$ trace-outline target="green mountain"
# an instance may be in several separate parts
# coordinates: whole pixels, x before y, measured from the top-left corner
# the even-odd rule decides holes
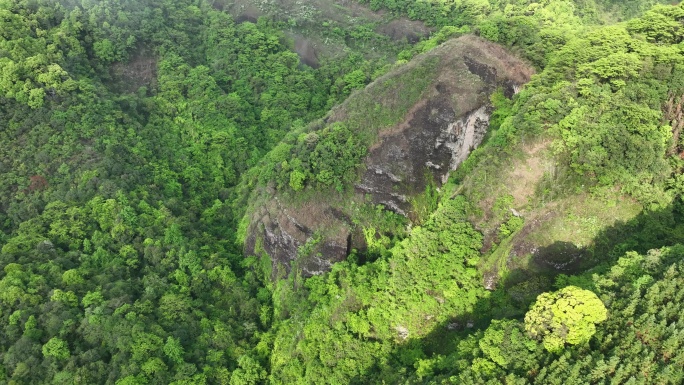
[[[247,255],[262,254],[272,260],[275,270],[281,269],[285,274],[294,269],[309,277],[328,270],[333,263],[345,259],[353,249],[367,249],[374,241],[374,234],[405,232],[401,228],[407,218],[415,224],[430,212],[437,196],[433,193],[482,141],[486,134],[492,107],[490,97],[496,92],[513,96],[534,70],[498,46],[472,36],[465,36],[449,41],[397,68],[351,96],[322,119],[299,131],[293,131],[273,150],[253,172],[259,179],[248,181],[253,184],[247,220],[246,251]]]
[[[684,381],[681,277],[684,236],[682,106],[684,99],[684,6],[654,1],[562,0],[345,1],[106,0],[102,1],[0,0],[0,384],[307,384],[390,383],[471,384],[678,384]]]

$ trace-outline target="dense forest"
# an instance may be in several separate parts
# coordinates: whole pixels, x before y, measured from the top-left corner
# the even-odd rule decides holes
[[[204,0],[0,0],[0,384],[346,384],[350,383],[509,384],[679,384],[684,382],[684,245],[684,116],[684,6],[650,0],[425,0],[390,0],[267,2]],[[414,202],[417,215],[409,219],[380,206],[364,205],[366,249],[355,250],[325,273],[305,278],[296,270],[274,275],[269,260],[245,252],[246,219],[255,204],[250,194],[258,188],[292,200],[347,198],[374,143],[367,127],[397,121],[398,111],[374,111],[358,90],[401,69],[451,39],[473,34],[499,45],[527,62],[538,73],[516,94],[492,93],[490,128],[484,141],[442,186],[431,186]],[[535,154],[530,148],[542,148],[549,164],[528,193],[515,190]],[[414,78],[393,80],[407,85],[400,101],[402,114],[422,96],[429,69]],[[349,123],[326,124],[330,111],[345,101],[359,112]],[[547,267],[572,249],[582,256],[566,268]],[[395,23],[428,32],[391,36],[383,31]],[[316,58],[302,56],[301,41],[315,42]],[[482,283],[495,275],[495,288]],[[543,253],[522,252],[523,246]]]

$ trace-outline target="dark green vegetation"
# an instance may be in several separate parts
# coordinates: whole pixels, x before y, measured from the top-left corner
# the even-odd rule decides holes
[[[514,47],[519,52],[537,65],[542,66],[547,62],[549,54],[564,44],[573,36],[590,25],[622,19],[640,14],[658,3],[671,3],[667,1],[647,0],[630,0],[622,1],[608,0],[542,1],[537,2],[510,0],[461,0],[445,2],[433,0],[424,1],[402,0],[359,0],[362,4],[367,4],[373,9],[382,9],[417,20],[424,20],[427,24],[447,31],[455,28],[475,31],[490,40]]]
[[[609,267],[628,249],[642,250],[682,242],[680,174],[678,119],[673,113],[683,92],[682,8],[664,6],[628,23],[600,28],[584,27],[584,33],[564,34],[564,42],[550,52],[542,70],[512,102],[496,94],[492,102],[498,107],[487,144],[477,150],[454,176],[442,195],[441,204],[429,221],[392,247],[381,246],[380,259],[358,267],[354,260],[335,266],[330,274],[304,281],[279,282],[274,302],[284,304],[274,315],[278,328],[270,363],[273,383],[399,383],[403,382],[490,383],[569,383],[624,381],[632,376],[643,383],[680,383],[678,367],[654,350],[649,373],[664,373],[660,378],[641,374],[636,364],[619,366],[630,353],[646,348],[640,344],[629,345],[627,334],[602,343],[595,342],[633,322],[621,315],[617,302],[585,281],[595,279],[590,275],[555,281],[559,290],[571,283],[597,293],[609,311],[602,314],[593,294],[575,295],[564,301],[589,307],[561,305],[554,309],[574,308],[567,317],[528,316],[547,331],[524,326],[522,320],[539,293],[554,291],[554,276],[561,272],[575,273],[599,263]],[[593,228],[579,233],[569,227],[561,237],[546,226],[560,215]],[[605,366],[586,379],[567,368],[576,365],[597,366],[604,359]],[[600,223],[602,212],[585,213],[600,204],[617,213],[606,223]],[[612,298],[637,296],[616,282]],[[677,318],[651,321],[676,328]],[[498,290],[486,291],[482,284],[499,281]],[[596,350],[594,364],[577,358],[592,354]],[[509,166],[518,164],[524,173],[509,172]],[[636,217],[634,207],[648,208],[642,215]],[[522,183],[531,185],[530,191],[519,191]],[[532,241],[543,248],[530,252]],[[524,216],[512,215],[511,207]],[[467,217],[477,228],[463,222]],[[652,274],[646,268],[637,274]]]
[[[421,20],[441,30],[412,46],[390,42],[365,25],[348,32],[323,19],[315,33],[349,42],[350,52],[322,58],[317,69],[302,65],[284,31],[299,25],[299,18],[237,23],[213,1],[0,1],[0,384],[47,384],[466,383],[651,383],[674,384],[684,382],[682,246],[670,246],[684,241],[681,112],[684,89],[684,6],[658,6],[649,12],[652,1],[506,1],[466,0],[450,2],[372,1],[370,7]],[[367,227],[368,250],[332,267],[331,272],[304,280],[295,274],[274,283],[255,258],[245,258],[236,233],[254,179],[306,198],[326,189],[347,190],[367,150],[364,138],[354,138],[365,117],[326,128],[311,151],[301,151],[308,138],[291,136],[389,68],[389,58],[408,59],[468,30],[508,46],[538,66],[540,74],[512,101],[496,93],[490,137],[440,191],[425,193],[423,223],[391,239]],[[564,270],[545,266],[574,247],[581,261]],[[545,304],[567,311],[573,323],[536,309]],[[595,207],[612,208],[619,213],[606,222]],[[397,228],[396,218],[379,209],[373,214]],[[593,310],[602,308],[586,290],[595,294],[608,311],[605,320]],[[483,284],[492,275],[498,289],[486,291]],[[532,243],[546,252],[534,255],[523,246]],[[590,312],[571,302],[586,297]],[[530,171],[520,175],[508,169],[521,164]],[[254,168],[264,159],[281,168]],[[598,26],[642,14],[640,18],[609,26]],[[538,294],[546,292],[535,309],[528,313]],[[380,45],[383,52],[368,55],[369,47]],[[379,114],[376,118],[394,122],[395,116]],[[404,96],[410,99],[421,94],[418,88]],[[529,191],[515,187],[525,182],[533,186]],[[554,167],[534,168],[548,160]]]
[[[551,354],[524,333],[524,323],[514,320],[495,320],[485,329],[472,334],[460,341],[452,353],[417,361],[416,372],[408,382],[419,382],[430,376],[429,383],[488,384],[522,384],[526,383],[545,384],[630,383],[639,384],[677,384],[684,381],[683,356],[681,349],[683,324],[680,317],[683,310],[681,302],[684,291],[683,263],[684,249],[680,246],[659,250],[655,249],[644,255],[631,252],[620,258],[611,266],[589,271],[576,277],[560,276],[555,285],[563,288],[571,282],[595,293],[608,309],[608,320],[597,326],[597,331],[588,343],[576,346],[566,346],[563,352]]]
[[[205,2],[153,2],[123,1],[70,3],[5,1],[0,2],[0,256],[0,382],[29,384],[48,383],[222,383],[263,377],[268,348],[263,345],[251,356],[270,320],[270,295],[250,270],[245,270],[241,249],[234,241],[235,226],[230,197],[239,177],[292,129],[321,115],[355,88],[363,85],[377,66],[358,55],[347,54],[314,70],[303,66],[276,25],[265,22],[236,24],[229,15],[214,10]],[[351,83],[339,79],[354,71],[362,77]]]

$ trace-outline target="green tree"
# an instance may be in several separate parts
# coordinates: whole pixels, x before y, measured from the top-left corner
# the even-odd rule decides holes
[[[500,366],[505,369],[519,366],[535,351],[537,344],[525,336],[521,323],[517,321],[507,320],[495,320],[486,330],[478,343],[480,348],[486,357]]]
[[[48,342],[44,344],[42,348],[42,352],[45,357],[52,357],[56,359],[63,360],[70,358],[70,352],[67,343],[63,340],[56,337],[52,337]]]
[[[246,355],[239,357],[238,362],[239,368],[232,373],[230,381],[230,385],[254,385],[260,383],[266,379],[267,373],[256,360]]]
[[[589,341],[596,331],[596,324],[603,322],[607,319],[607,310],[603,303],[593,292],[573,286],[569,286],[553,293],[544,293],[539,296],[536,302],[527,313],[525,317],[525,329],[532,338],[542,341],[546,349],[551,352],[558,352],[562,351],[566,343],[574,345],[581,344]]]
[[[177,338],[172,337],[168,337],[166,342],[163,348],[164,353],[173,363],[178,364],[183,363],[183,359],[184,351],[182,346]]]
[[[304,181],[306,180],[306,174],[299,170],[293,170],[290,174],[290,180],[289,184],[291,188],[295,191],[299,191],[303,189],[304,185]]]

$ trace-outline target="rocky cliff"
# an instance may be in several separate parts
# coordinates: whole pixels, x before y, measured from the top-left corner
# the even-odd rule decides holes
[[[293,194],[280,191],[271,184],[255,189],[250,200],[245,248],[247,255],[268,255],[276,268],[273,274],[297,268],[305,277],[327,271],[333,263],[345,259],[352,248],[364,248],[364,238],[361,228],[373,227],[367,208],[377,205],[414,220],[413,198],[424,192],[428,183],[442,184],[447,180],[450,171],[455,170],[482,141],[487,131],[492,108],[489,101],[492,93],[501,88],[509,98],[528,80],[533,71],[524,63],[507,52],[501,47],[473,36],[465,36],[447,42],[380,78],[336,108],[321,122],[312,123],[306,130],[309,134],[335,122],[344,122],[368,143],[367,154],[353,186],[345,186],[350,193],[343,194],[330,191]],[[376,119],[384,114],[391,118]]]

